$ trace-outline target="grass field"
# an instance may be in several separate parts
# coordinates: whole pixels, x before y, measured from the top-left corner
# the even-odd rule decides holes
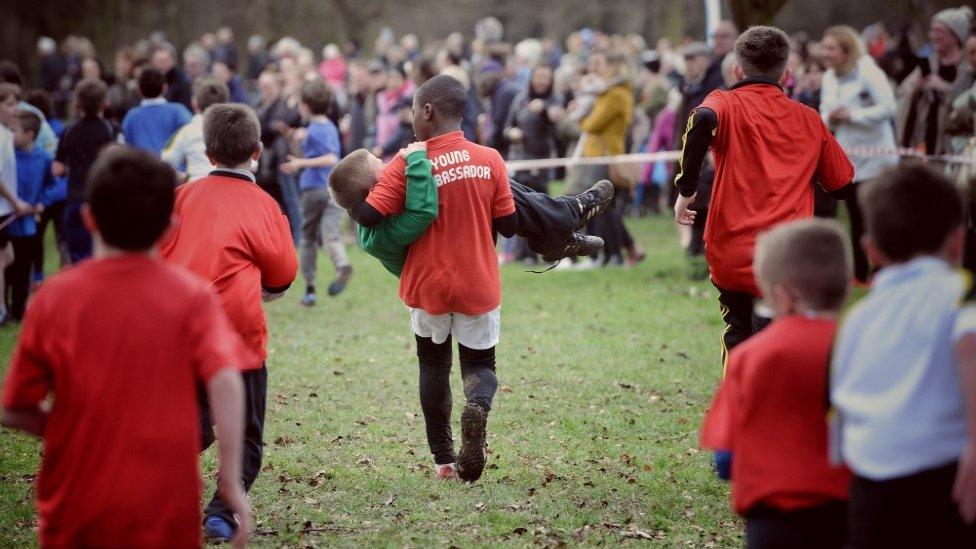
[[[455,546],[649,543],[656,546],[724,547],[741,545],[740,526],[729,510],[726,486],[713,478],[709,455],[696,449],[698,425],[720,375],[718,344],[721,326],[715,292],[706,282],[689,282],[669,218],[632,221],[629,226],[648,251],[647,261],[635,268],[529,274],[516,265],[503,268],[504,307],[498,370],[501,385],[489,423],[490,462],[481,481],[473,485],[437,482],[426,446],[417,391],[417,366],[407,313],[397,298],[395,279],[358,250],[351,253],[356,273],[347,291],[336,299],[323,298],[314,310],[300,307],[298,285],[286,298],[267,306],[270,321],[269,400],[264,469],[251,494],[256,531],[252,541],[259,546]],[[31,484],[41,446],[31,438],[5,430],[0,441],[0,548],[35,544]],[[16,327],[0,329],[0,356],[5,364],[16,336]],[[214,453],[204,456],[205,476],[212,484]],[[460,378],[455,365],[455,423],[459,414]],[[332,276],[331,268],[323,257],[322,283]]]

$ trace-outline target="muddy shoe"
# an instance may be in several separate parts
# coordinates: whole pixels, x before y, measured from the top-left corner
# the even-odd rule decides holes
[[[461,415],[461,427],[462,441],[457,461],[457,474],[462,481],[473,482],[481,477],[486,461],[485,449],[487,412],[479,405],[470,401],[465,407]]]
[[[352,266],[345,266],[340,269],[338,277],[328,286],[328,295],[334,297],[341,293],[345,288],[352,276]]]
[[[598,253],[602,250],[604,243],[603,239],[599,237],[577,233],[573,233],[569,239],[547,251],[543,255],[543,261],[547,263],[556,262],[565,257],[588,256],[594,255]]]
[[[614,189],[613,184],[608,180],[604,179],[599,181],[586,191],[577,195],[573,198],[577,201],[580,213],[578,228],[584,226],[608,207],[614,195]]]

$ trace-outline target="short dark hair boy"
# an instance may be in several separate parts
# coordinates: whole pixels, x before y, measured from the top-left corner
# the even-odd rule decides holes
[[[17,120],[23,130],[32,134],[32,138],[36,139],[41,127],[41,119],[33,112],[22,109],[17,111]]]
[[[140,73],[138,80],[138,87],[142,98],[149,99],[158,97],[163,94],[166,84],[165,76],[159,71],[150,67],[146,67]]]
[[[93,165],[87,182],[86,201],[99,229],[100,236],[107,244],[123,250],[138,251],[149,249],[157,242],[170,223],[175,193],[176,175],[172,168],[157,157],[147,152],[125,147],[113,146],[105,150]]]
[[[104,110],[107,88],[105,84],[102,80],[95,78],[89,78],[79,81],[75,88],[76,106],[86,116],[95,116]]]
[[[768,26],[752,26],[736,40],[734,50],[735,57],[739,67],[746,77],[766,76],[777,80],[781,78],[786,68],[791,48],[790,41],[786,33],[776,27]]]
[[[226,167],[234,167],[242,165],[260,153],[261,149],[260,132],[260,123],[251,107],[235,104],[218,104],[212,106],[204,113],[203,126],[203,134],[207,155],[215,165]]]
[[[333,95],[327,84],[323,80],[316,79],[304,83],[301,89],[301,102],[308,107],[311,115],[327,115],[332,105]]]
[[[203,77],[197,79],[193,85],[193,91],[192,102],[195,109],[202,114],[211,105],[228,102],[230,98],[230,92],[226,84],[216,77]]]

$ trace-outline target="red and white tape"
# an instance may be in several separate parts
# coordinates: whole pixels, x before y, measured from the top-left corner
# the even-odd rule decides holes
[[[680,151],[662,151],[653,153],[640,153],[611,156],[591,157],[571,157],[529,160],[515,160],[506,162],[506,167],[510,172],[582,165],[604,165],[626,163],[638,163],[643,164],[661,161],[676,161],[680,156]],[[923,152],[916,149],[906,148],[888,148],[859,147],[844,150],[850,156],[888,156],[895,155],[906,158],[914,158],[930,162],[936,162],[948,164],[962,164],[976,166],[976,158],[967,156],[947,155],[927,155]]]

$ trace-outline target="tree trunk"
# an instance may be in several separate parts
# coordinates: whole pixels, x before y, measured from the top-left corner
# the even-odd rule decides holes
[[[758,25],[771,25],[775,17],[780,10],[787,2],[787,0],[728,0],[728,4],[730,8],[734,22],[740,29],[744,30],[751,26]]]

